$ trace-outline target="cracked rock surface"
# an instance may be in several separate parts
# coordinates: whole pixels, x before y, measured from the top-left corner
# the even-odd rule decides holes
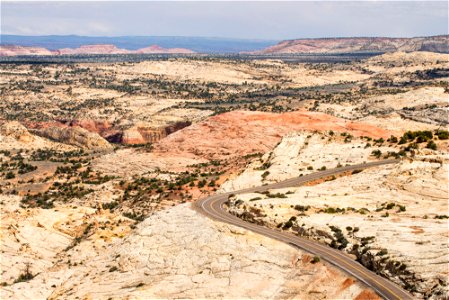
[[[319,299],[327,298],[352,299],[367,294],[376,298],[375,294],[341,272],[321,262],[312,264],[310,255],[286,245],[233,226],[214,222],[196,212],[186,204],[158,212],[140,223],[130,234],[98,252],[88,250],[95,241],[93,236],[83,241],[68,251],[72,261],[70,265],[60,262],[40,273],[30,281],[12,284],[2,288],[1,299],[66,299],[151,298],[226,298],[237,299],[254,297],[261,299],[286,298]]]

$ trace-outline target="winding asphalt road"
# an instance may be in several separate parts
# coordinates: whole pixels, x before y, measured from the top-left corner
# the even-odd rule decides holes
[[[266,236],[286,243],[294,247],[297,247],[315,255],[343,270],[365,284],[376,292],[385,299],[414,299],[410,294],[390,281],[370,271],[363,266],[348,255],[341,251],[334,249],[316,241],[314,241],[285,232],[268,228],[244,221],[237,217],[228,213],[224,207],[224,203],[228,200],[229,195],[256,192],[262,192],[271,189],[277,189],[298,186],[308,182],[347,171],[360,170],[375,166],[396,163],[400,160],[384,160],[369,163],[353,165],[314,173],[305,176],[297,177],[273,184],[239,190],[233,192],[218,194],[199,200],[194,203],[194,208],[203,214],[212,219],[241,227]]]

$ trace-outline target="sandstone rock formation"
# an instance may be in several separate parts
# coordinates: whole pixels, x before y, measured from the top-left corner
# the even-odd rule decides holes
[[[127,145],[140,144],[155,143],[166,137],[166,136],[175,132],[181,129],[190,125],[192,123],[189,121],[184,121],[178,122],[168,125],[159,127],[155,127],[147,124],[137,124],[130,128],[124,130],[120,133],[112,136],[105,136],[105,138],[112,142],[119,143]]]
[[[54,54],[49,50],[41,47],[30,47],[14,45],[0,45],[0,56],[9,56],[30,55],[50,55]]]
[[[336,247],[340,245],[334,235],[335,230],[340,229],[344,237],[339,236],[338,241],[349,241],[344,250],[356,255],[363,264],[410,290],[415,292],[417,297],[429,297],[438,298],[447,296],[449,289],[447,265],[449,261],[447,250],[448,236],[447,229],[448,177],[447,142],[443,141],[438,145],[441,150],[433,151],[424,148],[417,150],[414,159],[405,159],[398,164],[378,167],[358,173],[320,181],[310,186],[294,187],[270,191],[269,196],[255,193],[237,196],[235,202],[240,204],[230,208],[232,212],[271,227],[278,227],[294,217],[292,225],[293,231]],[[222,190],[229,191],[282,180],[315,171],[308,170],[309,166],[315,170],[321,167],[334,168],[338,162],[343,165],[360,163],[368,160],[373,148],[365,148],[363,142],[356,139],[350,143],[330,142],[328,135],[323,139],[318,135],[312,135],[308,138],[303,134],[286,136],[272,152],[266,154],[261,161],[255,161],[241,174],[222,185]],[[383,153],[394,150],[384,146],[379,148]],[[353,228],[357,228],[356,233],[351,232]],[[261,168],[264,164],[269,167]],[[273,196],[279,194],[283,197]]]
[[[341,103],[321,103],[318,110],[332,115],[388,129],[394,128],[399,131],[430,129],[435,129],[442,125],[445,126],[449,125],[447,105],[448,94],[443,87],[425,87],[411,90],[407,92],[367,97],[359,100],[341,105]]]
[[[354,136],[389,137],[393,132],[370,125],[348,121],[320,113],[301,111],[280,114],[259,112],[241,111],[235,111],[211,117],[201,122],[195,123],[168,136],[155,144],[151,153],[144,153],[131,150],[120,150],[98,159],[94,164],[97,169],[110,174],[117,173],[135,174],[156,169],[168,171],[183,171],[188,165],[203,163],[212,160],[233,158],[256,153],[265,153],[275,146],[285,134],[297,130],[304,130],[310,132],[321,130],[332,130],[339,133],[346,132]]]
[[[222,184],[221,190],[225,192],[277,182],[301,175],[305,175],[316,172],[322,168],[330,169],[349,164],[357,164],[369,161],[373,159],[371,155],[373,148],[366,147],[367,141],[362,139],[351,138],[351,142],[345,142],[345,138],[334,134],[324,133],[312,133],[304,131],[302,132],[293,132],[284,136],[278,145],[271,151],[262,156],[260,160],[255,160],[242,172],[236,177]],[[394,151],[395,149],[385,146],[377,148],[384,153],[390,151]]]
[[[10,137],[20,142],[26,143],[30,143],[34,141],[35,140],[35,136],[31,135],[27,129],[20,123],[16,121],[12,121],[14,122],[7,122],[1,125],[0,128],[0,135]]]
[[[306,130],[311,132],[320,130],[332,130],[340,133],[345,132],[355,136],[370,136],[376,138],[390,136],[393,132],[369,125],[352,122],[320,113],[301,111],[280,114],[259,112],[241,111],[234,111],[208,118],[207,120],[192,125],[167,137],[155,146],[155,152],[162,152],[173,151],[179,153],[185,152],[209,159],[216,159],[229,156],[242,155],[259,152],[263,153],[275,146],[286,133],[299,130]]]
[[[96,133],[90,132],[80,127],[49,127],[39,130],[35,130],[35,133],[39,135],[59,142],[64,143],[91,150],[106,151],[112,150],[113,147],[104,139]]]
[[[106,140],[113,143],[128,145],[155,143],[168,135],[192,124],[190,121],[177,121],[173,122],[168,119],[167,124],[162,123],[162,125],[153,125],[150,123],[142,122],[138,122],[125,130],[118,126],[113,126],[110,122],[103,120],[75,119],[73,120],[62,120],[51,122],[32,122],[28,121],[23,123],[30,129],[38,131],[35,132],[43,132],[52,127],[59,128],[82,128],[94,134],[98,134]]]
[[[130,144],[128,145],[135,144],[143,144],[145,143],[145,139],[144,138],[138,129],[139,128],[134,127],[129,129],[124,130],[120,138],[121,143],[126,144]]]
[[[427,51],[434,52],[449,53],[449,36],[445,35],[437,36],[414,38],[386,38],[382,37],[362,38],[333,38],[311,39],[300,39],[283,41],[278,44],[257,52],[262,54],[281,53],[342,53],[365,52],[385,52],[404,51],[408,52],[415,51]]]
[[[22,124],[16,121],[11,122],[6,122],[0,125],[0,138],[1,150],[22,149],[37,149],[48,148],[64,150],[69,150],[74,147],[58,143],[53,142],[49,140],[35,135],[30,133]]]
[[[93,235],[82,241],[73,248],[59,254],[61,258],[54,266],[39,274],[30,281],[2,287],[2,299],[25,298],[41,299],[45,298],[60,299],[90,298],[105,299],[112,297],[151,298],[226,298],[230,299],[247,298],[272,299],[296,297],[303,299],[313,299],[325,297],[344,299],[356,299],[367,293],[377,299],[373,293],[346,275],[323,263],[312,264],[310,255],[282,243],[246,231],[232,226],[213,222],[190,209],[187,204],[158,212],[138,225],[132,233],[122,240],[118,239],[107,247],[102,248],[104,237]],[[30,227],[30,231],[38,229]]]

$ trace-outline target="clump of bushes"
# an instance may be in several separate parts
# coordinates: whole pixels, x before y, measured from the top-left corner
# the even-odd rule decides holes
[[[437,150],[437,146],[435,142],[432,140],[428,142],[426,146],[426,148],[433,150]]]
[[[312,260],[311,261],[312,264],[316,264],[316,263],[320,262],[320,257],[318,256],[314,256]]]

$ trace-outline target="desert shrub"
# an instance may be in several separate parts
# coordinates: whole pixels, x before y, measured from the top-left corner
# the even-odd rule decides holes
[[[256,198],[252,198],[248,201],[255,201],[263,199],[260,197],[254,197]]]
[[[5,179],[11,179],[15,178],[15,174],[11,171],[10,170],[7,174],[6,172]]]
[[[437,146],[435,142],[433,141],[429,141],[426,146],[426,148],[433,150],[437,150]]]
[[[294,209],[302,212],[306,211],[310,209],[310,206],[309,205],[305,206],[300,205],[296,205],[295,204]]]
[[[113,201],[111,202],[102,204],[103,209],[107,209],[112,210],[116,208],[119,204],[117,201]]]
[[[395,203],[388,203],[386,207],[387,211],[388,210],[392,209],[395,205]]]
[[[382,153],[381,151],[377,149],[378,150],[373,150],[371,154],[377,158],[381,158],[379,157],[383,154]]]
[[[284,229],[288,229],[292,227],[293,225],[293,221],[291,220],[287,220],[289,221],[285,222],[282,228],[282,229],[286,230]]]
[[[402,205],[398,205],[399,209],[398,212],[402,212],[406,211],[406,207]]]
[[[269,171],[265,171],[261,176],[264,180],[270,173]]]
[[[393,143],[398,143],[398,141],[397,137],[396,137],[392,135],[389,139],[387,139],[388,142]]]
[[[449,131],[443,130],[437,130],[435,134],[439,137],[437,138],[441,140],[445,140],[449,139]]]
[[[198,182],[198,188],[203,188],[206,184],[207,183],[205,179],[204,179]]]
[[[34,276],[30,271],[30,265],[28,264],[26,264],[24,272],[21,274],[20,274],[18,278],[14,280],[14,283],[25,282],[30,280],[34,278]]]

